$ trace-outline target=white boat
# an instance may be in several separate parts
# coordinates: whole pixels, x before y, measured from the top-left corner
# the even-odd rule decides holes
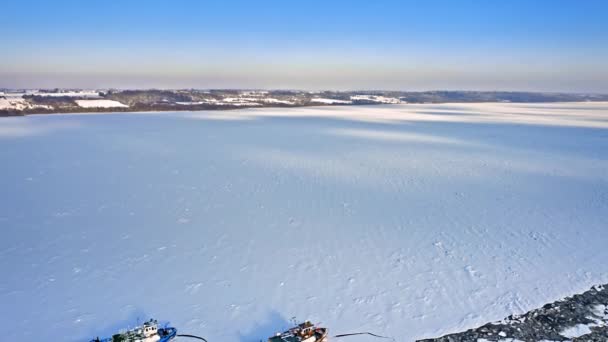
[[[171,327],[159,328],[156,320],[151,319],[143,324],[132,329],[115,334],[109,338],[102,339],[96,338],[90,342],[168,342],[177,336],[177,329]]]

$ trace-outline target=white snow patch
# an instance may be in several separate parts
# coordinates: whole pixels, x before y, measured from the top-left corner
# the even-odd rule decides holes
[[[27,109],[38,108],[43,108],[50,109],[50,106],[42,105],[35,105],[30,103],[25,99],[21,97],[7,96],[7,98],[0,98],[0,110],[19,110],[19,111]]]
[[[99,98],[100,96],[98,91],[94,90],[85,90],[81,91],[76,91],[54,92],[33,92],[32,95],[47,97],[74,97],[95,98]]]
[[[293,105],[296,103],[292,101],[291,101],[275,99],[276,98],[265,98],[261,100],[264,101],[262,102],[269,103],[280,104]]]
[[[250,101],[244,98],[238,97],[234,98],[230,97],[227,97],[222,99],[223,102],[232,103],[241,103],[248,102]]]
[[[211,104],[218,105],[219,103],[218,99],[210,98],[208,99],[203,99],[199,101],[187,102],[176,102],[176,104],[181,105],[192,105]]]
[[[597,316],[598,317],[608,319],[608,308],[607,306],[602,304],[597,304],[599,305],[595,305],[592,310],[593,314]]]
[[[96,100],[78,100],[74,101],[78,104],[78,106],[85,108],[127,108],[128,106],[117,101],[104,99],[100,99]]]
[[[599,305],[595,305],[592,309],[592,316],[587,318],[594,321],[593,326],[604,326],[608,324],[608,308],[607,306],[602,304],[597,304]]]
[[[28,106],[26,100],[22,98],[16,98],[8,99],[0,98],[0,110],[7,109],[18,110],[22,110],[29,107]]]
[[[582,324],[578,324],[574,326],[566,329],[559,333],[561,335],[567,338],[577,338],[590,333],[592,332],[589,327],[588,325]]]
[[[209,102],[204,101],[206,102],[201,101],[197,101],[195,102],[176,102],[176,104],[181,105],[199,105],[204,104]]]
[[[261,106],[261,104],[256,102],[251,102],[250,100],[238,97],[234,98],[230,97],[226,97],[219,101],[214,104],[226,106]],[[253,100],[257,100],[255,99],[250,99]]]
[[[391,104],[398,104],[403,102],[400,99],[381,96],[371,95],[354,95],[349,98],[353,101],[367,101],[380,103]]]
[[[309,101],[311,102],[329,104],[352,104],[352,101],[335,99],[319,98],[313,98]]]

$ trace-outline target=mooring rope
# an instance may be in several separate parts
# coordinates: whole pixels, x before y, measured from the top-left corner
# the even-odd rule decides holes
[[[368,332],[358,332],[360,333],[355,333],[343,334],[332,336],[336,338],[351,336],[358,335],[368,335],[373,336],[378,338],[389,339],[394,340],[394,338],[385,336],[383,336]]]
[[[368,335],[379,338],[386,339],[390,339],[394,341],[394,338],[385,336],[378,335],[370,332],[360,332],[356,333],[340,334],[332,337],[337,338],[352,336],[359,335]],[[201,340],[205,342],[209,342],[207,340],[202,337],[194,335],[182,334],[178,334],[177,337],[184,337],[196,339]]]
[[[197,339],[201,340],[205,342],[209,342],[207,340],[202,337],[194,335],[182,334],[178,334],[177,337],[185,337],[190,338]]]

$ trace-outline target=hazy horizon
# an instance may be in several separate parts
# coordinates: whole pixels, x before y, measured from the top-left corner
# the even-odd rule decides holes
[[[89,87],[71,86],[59,87],[55,86],[41,87],[6,87],[0,86],[0,90],[18,91],[33,90],[39,90],[48,91],[57,90],[61,91],[76,90],[114,90],[119,91],[134,90],[151,91],[149,90],[170,91],[188,90],[201,91],[271,91],[317,92],[342,92],[346,93],[371,92],[394,92],[423,93],[442,92],[501,93],[528,93],[551,94],[564,94],[597,95],[608,95],[608,91],[556,91],[534,90],[508,89],[486,89],[488,90],[459,88],[449,89],[397,89],[375,88],[354,88],[350,89],[344,88],[333,88],[329,89],[325,88],[270,88],[252,87],[248,88],[238,87],[102,87]]]
[[[342,90],[375,89],[413,91],[438,90],[521,91],[592,93],[608,93],[608,24],[605,19],[608,3],[600,1],[510,1],[505,3],[434,1],[333,2],[329,4],[317,1],[296,5],[273,1],[254,3],[239,1],[229,4],[214,2],[176,1],[169,3],[134,1],[127,3],[84,3],[65,1],[33,1],[27,7],[15,2],[3,5],[6,16],[0,24],[4,37],[4,53],[0,54],[0,88],[196,88]]]

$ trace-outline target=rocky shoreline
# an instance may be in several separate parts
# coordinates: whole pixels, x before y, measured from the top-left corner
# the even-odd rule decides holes
[[[527,341],[608,341],[608,284],[591,287],[588,291],[545,305],[541,308],[533,310],[522,315],[512,315],[499,322],[488,323],[480,327],[463,332],[446,335],[438,338],[419,340],[419,342],[494,341],[510,342]]]

